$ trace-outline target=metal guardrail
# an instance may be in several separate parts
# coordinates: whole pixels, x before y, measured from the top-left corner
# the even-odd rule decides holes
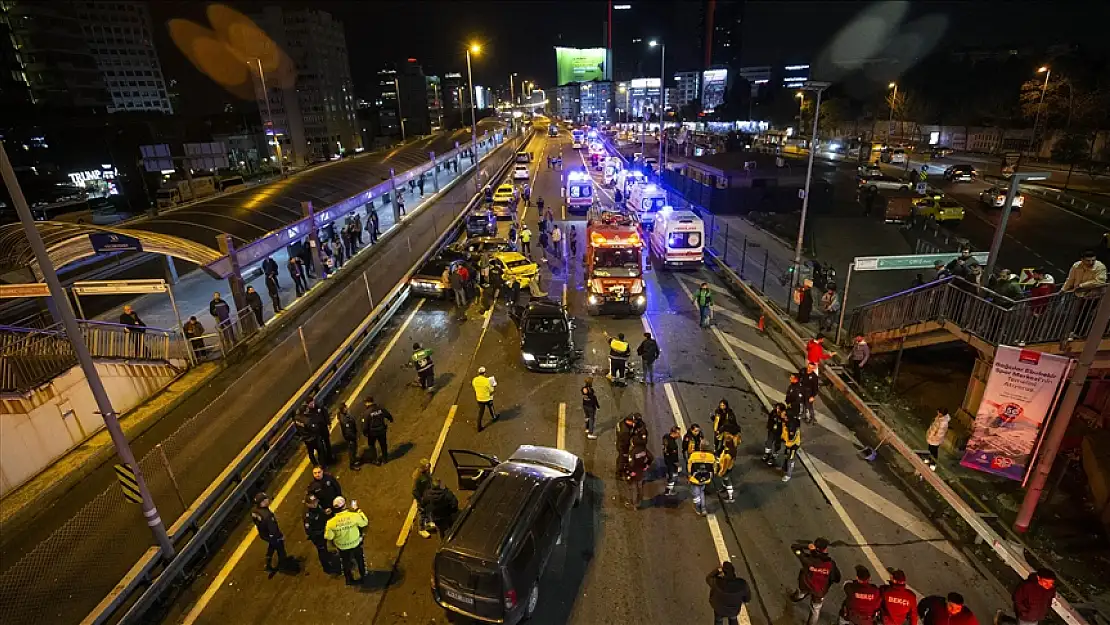
[[[58,324],[44,329],[30,329],[8,328],[0,332],[0,392],[26,392],[46,382],[77,364],[76,356],[64,331]],[[188,359],[186,348],[180,336],[172,331],[154,328],[143,328],[140,332],[121,324],[83,320],[79,322],[85,342],[93,358],[110,359],[167,361],[174,359]]]
[[[295,409],[309,397],[326,397],[340,385],[349,370],[356,365],[374,337],[383,329],[408,296],[408,280],[428,258],[460,233],[464,217],[482,198],[476,194],[389,293],[285,404],[244,449],[177,520],[168,531],[175,544],[188,540],[173,559],[159,573],[160,551],[157,547],[150,547],[116,586],[83,621],[81,625],[98,625],[109,622],[138,623],[143,616],[185,572],[185,568],[198,557],[236,506],[249,500],[249,492],[278,459],[285,443],[291,439],[291,420]],[[509,145],[508,153],[496,176],[503,176],[513,164],[517,147]],[[141,589],[143,593],[134,600],[123,615],[118,614]],[[532,137],[530,133],[522,137],[524,144]]]
[[[1079,212],[1106,217],[1110,211],[1110,206],[1087,201],[1053,188],[1036,185],[1024,184],[1020,186],[1024,192],[1037,196],[1068,207]]]
[[[902,291],[856,308],[852,313],[849,336],[896,330],[927,322],[951,322],[966,332],[991,344],[1025,345],[1082,340],[1090,329],[1102,290],[1109,287],[1088,290],[1084,293],[1068,292],[1014,301],[957,277],[950,278]]]
[[[1025,559],[1024,554],[1016,552],[1001,536],[936,473],[922,459],[837,373],[834,367],[822,367],[820,372],[840,394],[844,396],[876,432],[887,448],[893,449],[916,473],[923,481],[927,482],[947,505],[962,518],[981,540],[988,544],[1004,563],[1023,579],[1035,570]],[[806,343],[783,316],[782,311],[769,302],[718,258],[712,250],[706,250],[706,255],[726,282],[753,302],[772,326],[777,329],[797,355],[804,354]],[[1084,617],[1064,598],[1058,595],[1053,601],[1052,609],[1068,625],[1089,625]]]

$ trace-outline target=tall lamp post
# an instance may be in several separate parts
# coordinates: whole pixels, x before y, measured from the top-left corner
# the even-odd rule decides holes
[[[1002,210],[1002,213],[993,238],[988,257],[986,270],[984,274],[984,280],[988,280],[992,276],[1010,215],[1011,215],[1013,202],[1018,193],[1019,185],[1024,181],[1046,180],[1050,178],[1050,173],[1044,172],[1028,172],[1022,173],[1014,172],[1010,179],[1010,184]]]
[[[658,159],[659,175],[662,175],[664,164],[664,129],[666,109],[666,93],[667,83],[665,79],[665,43],[655,40],[651,40],[648,47],[654,47],[659,46],[661,50],[661,57],[660,84],[661,96],[659,136],[659,155]]]
[[[816,99],[812,132],[806,176],[803,194],[803,201],[793,263],[793,270],[792,289],[797,283],[797,278],[801,261],[802,250],[809,200],[813,165],[818,137],[818,127],[821,99],[824,90],[831,85],[827,82],[808,81],[803,85],[803,90],[810,91],[816,91],[817,95]],[[789,295],[787,300],[789,305],[793,295]]]
[[[399,82],[396,73],[394,79],[396,101],[397,103],[397,113],[401,134],[402,144],[406,138],[404,119],[402,112],[401,100],[399,86]]]
[[[261,85],[262,93],[265,103],[267,116],[267,120],[270,126],[270,132],[267,140],[268,142],[272,139],[274,143],[276,156],[279,164],[279,173],[284,178],[284,163],[281,148],[274,125],[267,86],[265,80],[263,67],[260,58],[257,57],[248,61],[248,65],[252,68],[257,67]]]
[[[466,56],[470,97],[472,137],[472,162],[475,166],[474,178],[475,186],[475,194],[480,193],[480,183],[477,166],[478,159],[477,152],[476,117],[476,108],[475,104],[476,96],[472,77],[471,60],[471,54],[477,54],[481,52],[481,47],[478,43],[473,43],[466,48]]]
[[[1051,74],[1051,69],[1046,66],[1042,66],[1036,71],[1039,73],[1045,73],[1045,80],[1042,87],[1035,116],[1034,125],[1032,131],[1032,136],[1031,143],[1035,142],[1044,99],[1046,94],[1047,88]]]
[[[887,134],[887,143],[890,144],[893,133],[893,117],[898,94],[898,85],[894,82],[888,83],[888,88],[893,90],[889,110],[889,114]]]
[[[803,123],[804,95],[804,91],[798,91],[795,96],[799,101],[798,126],[799,134]]]

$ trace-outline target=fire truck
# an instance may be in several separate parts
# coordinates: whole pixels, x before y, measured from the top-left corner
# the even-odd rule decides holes
[[[643,241],[636,215],[622,208],[608,208],[596,206],[589,211],[587,219],[585,269],[587,292],[587,308],[590,315],[597,315],[606,312],[621,314],[642,314],[646,308],[645,284],[643,278]]]

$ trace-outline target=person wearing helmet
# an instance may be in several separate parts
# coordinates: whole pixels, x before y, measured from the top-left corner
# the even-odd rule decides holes
[[[368,524],[368,520],[364,513],[358,509],[357,501],[351,500],[349,508],[343,496],[336,496],[332,503],[332,510],[336,513],[327,523],[325,529],[325,539],[338,550],[346,583],[349,585],[362,584],[366,577],[365,557],[362,546],[363,533]],[[353,573],[356,567],[359,572],[359,578],[355,580]]]
[[[410,360],[411,364],[417,370],[419,384],[421,388],[427,391],[432,391],[434,384],[434,363],[432,359],[432,350],[423,348],[420,343],[414,343],[413,348],[413,353]]]
[[[277,572],[288,559],[285,548],[284,537],[276,518],[269,507],[271,502],[269,496],[263,492],[259,492],[254,497],[255,506],[251,512],[251,517],[261,539],[267,543],[266,562],[266,570],[270,572]],[[273,557],[276,553],[278,557],[277,565],[273,564]]]

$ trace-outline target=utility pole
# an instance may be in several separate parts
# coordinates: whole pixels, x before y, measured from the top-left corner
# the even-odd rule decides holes
[[[97,371],[65,291],[62,286],[30,211],[4,146],[0,141],[0,172],[11,197],[54,303],[59,313],[68,338],[73,348],[92,394],[121,461],[133,470],[141,496],[143,516],[161,550],[163,559],[168,560],[174,557],[175,551],[160,517],[142,473],[119,423],[109,397]]]
[[[1110,325],[1110,286],[1105,286],[1092,324],[1087,334],[1082,352],[1077,365],[1070,378],[1063,398],[1046,438],[1038,461],[1031,478],[1014,526],[1015,532],[1024,533],[1028,529],[1061,445],[1083,390],[1088,373],[1100,347],[1101,340]]]
[[[814,158],[817,147],[819,114],[822,95],[824,89],[828,88],[831,83],[808,81],[802,89],[817,91],[814,115],[812,135],[809,153],[806,178],[804,186],[802,207],[793,263],[792,290],[797,284],[797,277],[799,273],[808,207]],[[788,307],[793,294],[788,294]]]
[[[1050,173],[1044,172],[1031,172],[1019,173],[1015,172],[1011,177],[1010,184],[1002,210],[1002,215],[996,228],[989,254],[984,279],[986,280],[993,275],[1001,245],[1012,209],[1013,202],[1018,192],[1020,183],[1027,180],[1045,180],[1050,177]]]

